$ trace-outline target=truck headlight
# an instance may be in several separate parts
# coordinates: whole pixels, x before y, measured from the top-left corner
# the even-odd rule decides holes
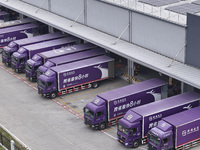
[[[128,146],[128,143],[125,143],[125,146]]]

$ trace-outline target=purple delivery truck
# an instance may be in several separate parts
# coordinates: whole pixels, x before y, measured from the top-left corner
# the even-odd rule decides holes
[[[13,69],[17,72],[24,72],[25,66],[26,61],[30,58],[31,58],[36,54],[41,52],[48,51],[50,50],[59,48],[72,45],[80,42],[80,39],[72,36],[68,37],[66,37],[53,40],[43,42],[29,45],[21,47],[16,53],[15,51],[11,57],[11,63],[12,69]],[[28,76],[30,75],[25,74]],[[73,39],[73,40],[70,39],[74,38]],[[36,68],[35,68],[33,69],[38,69]]]
[[[44,55],[41,54],[45,54],[49,52],[49,51],[52,52],[52,51],[55,52],[59,52],[59,50],[61,50],[62,52],[62,49],[67,49],[67,47],[72,45],[77,44],[81,42],[81,39],[77,38],[73,36],[71,36],[66,38],[65,37],[65,41],[60,41],[60,45],[62,43],[66,44],[65,45],[65,47],[57,47],[60,49],[54,49],[56,50],[48,49],[50,50],[45,49],[45,51],[40,51],[39,53],[35,53],[32,58],[29,59],[25,64],[25,73],[27,78],[31,81],[36,81],[37,77],[37,70],[41,63],[42,65],[46,60],[47,59],[42,59]],[[55,43],[58,45],[59,43],[59,42]]]
[[[45,73],[48,69],[52,67],[61,65],[69,63],[76,61],[85,59],[90,58],[101,55],[106,54],[106,51],[104,49],[100,48],[95,48],[93,49],[85,51],[82,51],[78,53],[74,53],[67,55],[62,56],[50,59],[42,66],[39,67],[37,71],[37,77]]]
[[[148,134],[148,149],[151,150],[185,150],[191,148],[200,144],[200,107],[196,107],[189,110],[178,113],[164,118],[160,121],[158,122],[158,126],[151,129]]]
[[[85,124],[93,129],[98,129],[102,130],[109,126],[114,125],[118,122],[119,119],[123,117],[126,112],[131,108],[135,107],[159,100],[166,97],[167,91],[167,82],[155,78],[153,79],[147,80],[142,82],[123,87],[109,91],[104,93],[98,94],[94,100],[86,105],[84,108],[84,122]]]
[[[195,107],[199,106],[200,98],[200,94],[193,92],[188,92],[183,94],[182,94],[168,98],[152,103],[148,104],[138,107],[130,109],[118,123],[118,132],[117,130],[118,141],[123,144],[127,147],[132,147],[136,148],[137,147],[141,144],[143,144],[147,143],[147,134],[150,129],[156,126],[157,126],[159,120],[160,120],[164,117],[169,116],[176,113]]]
[[[2,62],[6,64],[8,66],[12,65],[11,64],[11,55],[19,49],[20,47],[28,45],[42,42],[56,39],[68,36],[68,34],[64,34],[61,32],[54,32],[56,33],[51,33],[43,35],[32,37],[24,39],[23,39],[12,41],[7,45],[9,46],[5,46],[3,49],[2,56]]]
[[[100,48],[95,48],[97,49],[87,50],[89,51],[84,51],[79,53],[75,53],[71,54],[58,57],[52,59],[55,63],[55,61],[59,62],[63,64],[65,64],[80,60],[93,57],[103,55],[107,52],[104,49]],[[26,72],[30,73],[30,78],[36,78],[37,76],[37,70],[34,70],[35,66],[33,64],[36,62],[34,61],[30,61],[28,62],[27,60],[26,67]],[[34,76],[31,76],[32,75]]]
[[[30,37],[32,37],[35,30],[34,29],[38,28],[38,25],[30,23],[30,24],[19,25],[17,26],[5,28],[0,29],[0,48],[4,47],[4,46],[8,45],[9,42],[16,40],[25,38]]]
[[[58,66],[53,67],[49,69],[45,72],[45,74],[39,76],[38,79],[38,93],[43,95],[45,97],[55,98],[57,95],[61,95],[89,88],[91,87],[96,88],[98,87],[98,83],[99,81],[114,77],[114,59],[111,58],[105,55],[101,56],[99,56],[74,62]]]
[[[26,73],[28,78],[32,79],[36,79],[37,77],[37,70],[34,68],[38,68],[45,63],[48,59],[66,55],[73,53],[75,53],[81,51],[86,50],[97,47],[93,44],[89,43],[85,44],[83,44],[75,45],[70,47],[58,49],[53,50],[35,54],[32,59],[29,59],[26,64],[25,73]],[[68,41],[72,40],[71,43],[74,39],[73,36],[70,40],[69,38]],[[81,49],[77,49],[77,47],[80,48],[81,46]]]
[[[45,57],[49,59],[45,59],[48,61],[45,61],[44,65],[40,66],[37,71],[37,78],[40,75],[44,74],[50,67],[52,67],[60,65],[71,62],[69,61],[66,59],[65,60],[65,55],[66,55],[79,52],[84,51],[91,49],[98,47],[97,46],[91,43],[84,43],[82,44],[74,45],[65,49],[63,49],[55,51],[49,51],[48,56]],[[58,59],[60,58],[60,55],[64,56],[61,58],[63,59]],[[84,55],[83,57],[88,57]],[[78,59],[78,60],[80,59],[76,58],[74,59]],[[73,56],[72,60],[74,58]],[[59,58],[57,58],[58,56]]]

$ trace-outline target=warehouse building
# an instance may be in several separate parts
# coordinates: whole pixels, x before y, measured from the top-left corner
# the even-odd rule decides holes
[[[0,0],[0,5],[15,11],[21,14],[21,18],[24,15],[35,19],[48,25],[51,32],[53,32],[53,28],[55,28],[78,37],[84,40],[95,44],[108,50],[112,55],[116,55],[119,61],[123,60],[125,65],[127,66],[127,72],[129,77],[134,77],[135,74],[136,64],[143,67],[148,68],[156,72],[161,76],[167,76],[170,82],[173,82],[172,78],[180,82],[182,91],[192,91],[200,89],[200,79],[198,75],[200,74],[200,59],[199,61],[200,52],[198,49],[200,45],[200,33],[199,27],[200,23],[200,18],[198,15],[200,8],[199,1],[183,0],[166,1],[129,0],[58,0],[33,0]]]

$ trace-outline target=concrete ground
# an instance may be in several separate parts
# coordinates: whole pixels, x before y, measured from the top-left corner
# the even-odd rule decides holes
[[[0,63],[0,103],[1,101],[0,110],[0,123],[13,133],[16,136],[29,147],[33,150],[62,150],[66,149],[75,150],[113,150],[122,150],[128,149],[116,141],[116,126],[100,131],[94,131],[87,127],[83,122],[83,114],[82,109],[87,103],[92,101],[97,94],[120,87],[128,85],[128,82],[119,78],[103,81],[97,89],[89,89],[60,97],[54,100],[46,99],[37,94],[36,88],[36,84],[25,80],[24,74],[16,74],[9,68]],[[136,149],[139,150],[143,150],[147,149],[147,145],[143,145]],[[192,149],[193,150],[199,150],[200,146]]]

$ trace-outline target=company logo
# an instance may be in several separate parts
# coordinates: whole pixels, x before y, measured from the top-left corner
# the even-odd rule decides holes
[[[162,114],[156,114],[158,115],[154,115],[149,117],[149,121],[152,121],[156,119],[162,118]]]
[[[100,101],[101,100],[97,99],[93,102],[96,104],[98,104]]]
[[[63,73],[63,75],[64,77],[69,76],[75,74],[75,71],[70,71],[72,72]]]
[[[199,130],[199,126],[198,126],[185,130],[182,131],[182,136],[185,136],[191,134],[195,132],[198,132]]]
[[[188,106],[182,108],[185,109],[191,109],[192,107],[190,103]]]
[[[131,120],[133,118],[133,114],[132,116],[131,114],[127,116],[127,120]]]
[[[167,126],[166,125],[166,123],[164,123],[160,126],[163,127]]]

